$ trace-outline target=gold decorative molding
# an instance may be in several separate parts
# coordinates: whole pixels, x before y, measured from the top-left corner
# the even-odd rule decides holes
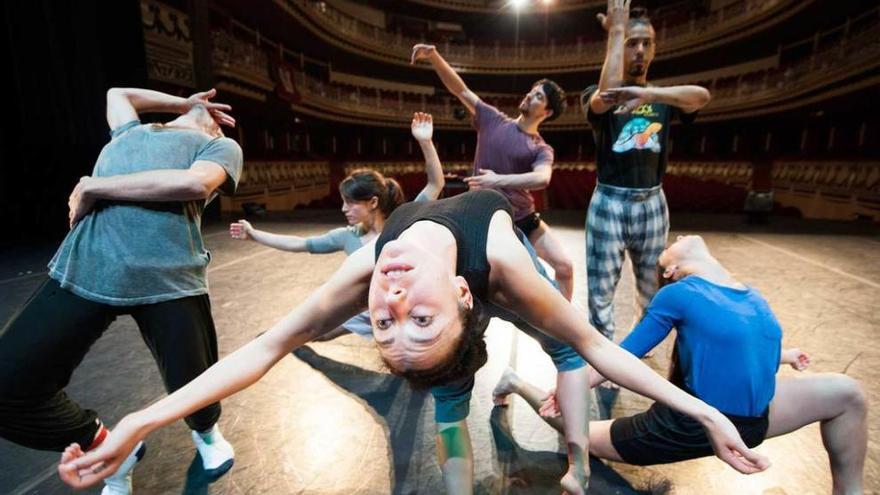
[[[212,31],[212,67],[216,76],[235,79],[265,91],[274,91],[275,85],[269,74],[269,65],[268,56],[263,49],[254,44],[236,39],[232,34],[219,29]]]
[[[171,83],[190,88],[194,87],[195,83],[192,39],[190,35],[189,16],[183,12],[153,0],[141,0],[141,21],[144,38],[148,77],[154,80]]]
[[[798,108],[826,99],[880,85],[880,75],[855,79],[860,75],[880,68],[880,23],[875,23],[840,44],[788,66],[774,68],[762,62],[756,66],[762,69],[736,76],[727,68],[717,68],[718,79],[689,81],[708,85],[712,90],[713,100],[701,113],[700,120],[705,122],[757,116]],[[417,102],[400,98],[384,98],[373,91],[359,92],[351,88],[320,81],[298,72],[297,83],[303,97],[302,101],[293,106],[292,110],[328,120],[391,127],[409,127],[411,114],[416,111],[431,113],[438,128],[463,129],[471,127],[469,119],[458,120],[453,117],[453,109],[458,105],[450,96]],[[585,129],[587,125],[577,100],[578,90],[568,92],[570,96],[568,108],[559,118],[542,126],[546,130],[562,130]],[[516,105],[522,95],[498,95],[485,99],[510,115],[516,115]],[[730,87],[713,87],[721,75],[728,79],[735,78],[735,85]],[[710,71],[698,76],[711,78],[714,72]],[[738,64],[746,70],[754,67],[749,64]],[[687,79],[682,76],[680,83]]]

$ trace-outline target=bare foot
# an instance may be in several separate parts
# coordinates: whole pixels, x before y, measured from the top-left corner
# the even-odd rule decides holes
[[[508,406],[508,395],[515,392],[515,383],[518,378],[515,371],[509,367],[504,370],[504,372],[493,390],[493,403],[497,406]]]
[[[585,495],[588,483],[589,474],[582,469],[570,464],[568,472],[561,478],[560,483],[564,495]]]

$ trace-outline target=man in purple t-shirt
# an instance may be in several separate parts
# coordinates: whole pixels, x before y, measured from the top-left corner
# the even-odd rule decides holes
[[[440,55],[433,45],[418,44],[413,47],[412,62],[427,60],[433,67],[448,90],[460,100],[473,116],[473,125],[478,133],[473,175],[465,180],[471,190],[490,188],[500,192],[512,203],[515,223],[527,236],[541,258],[548,262],[555,272],[555,278],[563,295],[570,300],[573,292],[573,271],[571,259],[562,244],[552,233],[535,208],[533,199],[529,191],[546,188],[550,182],[554,157],[553,150],[537,132],[541,122],[553,120],[563,113],[566,104],[564,91],[551,80],[543,79],[534,83],[519,105],[519,115],[514,119],[484,102],[468,88],[458,75]]]

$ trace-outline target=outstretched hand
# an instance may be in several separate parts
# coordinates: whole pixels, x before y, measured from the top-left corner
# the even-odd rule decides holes
[[[411,57],[411,64],[415,64],[417,61],[427,59],[433,55],[437,53],[435,45],[423,44],[417,44],[413,46]]]
[[[252,236],[253,227],[247,220],[241,219],[236,222],[230,223],[229,229],[230,237],[234,239],[242,240],[246,240]]]
[[[618,27],[625,28],[629,18],[630,4],[631,0],[608,0],[607,5],[606,14],[600,13],[597,14],[597,19],[600,23],[605,31],[609,31],[613,27]]]
[[[729,419],[718,412],[709,423],[703,425],[717,457],[741,473],[746,474],[752,474],[766,470],[770,465],[769,460],[764,456],[748,448],[743,441],[735,427]]]
[[[414,112],[411,125],[411,131],[414,138],[418,141],[429,141],[432,139],[433,131],[433,120],[431,114],[420,112]]]
[[[234,118],[230,115],[226,113],[232,110],[231,106],[227,104],[212,102],[211,99],[215,97],[218,92],[213,88],[207,91],[195,93],[187,98],[183,104],[182,113],[186,113],[193,107],[197,105],[203,105],[219,125],[224,125],[230,127],[235,127],[236,123]]]
[[[125,417],[96,449],[85,453],[77,443],[71,444],[63,453],[57,469],[59,476],[64,483],[73,488],[80,489],[89,487],[114,474],[140,441],[138,431],[130,417]]]
[[[599,96],[606,105],[620,105],[614,113],[619,114],[629,113],[642,105],[653,102],[652,95],[650,89],[637,86],[624,86],[626,87],[611,88],[601,92]]]

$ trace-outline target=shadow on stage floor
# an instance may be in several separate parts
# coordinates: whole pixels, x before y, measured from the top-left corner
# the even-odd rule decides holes
[[[379,373],[323,356],[308,346],[295,350],[292,354],[326,377],[337,387],[360,398],[370,409],[373,415],[385,423],[390,434],[389,444],[393,459],[393,495],[413,494],[408,481],[419,476],[410,470],[417,468],[409,461],[415,453],[415,439],[418,435],[419,423],[430,393],[411,389],[403,379],[387,373]],[[491,411],[490,422],[496,466],[495,475],[475,481],[475,494],[507,494],[548,493],[558,489],[559,480],[567,467],[566,455],[558,452],[528,450],[519,446],[513,436],[507,407],[496,407]],[[662,494],[667,491],[663,483],[649,490],[636,490],[620,475],[597,459],[590,457],[591,481],[589,493],[597,495],[608,494],[626,495],[647,494]]]

